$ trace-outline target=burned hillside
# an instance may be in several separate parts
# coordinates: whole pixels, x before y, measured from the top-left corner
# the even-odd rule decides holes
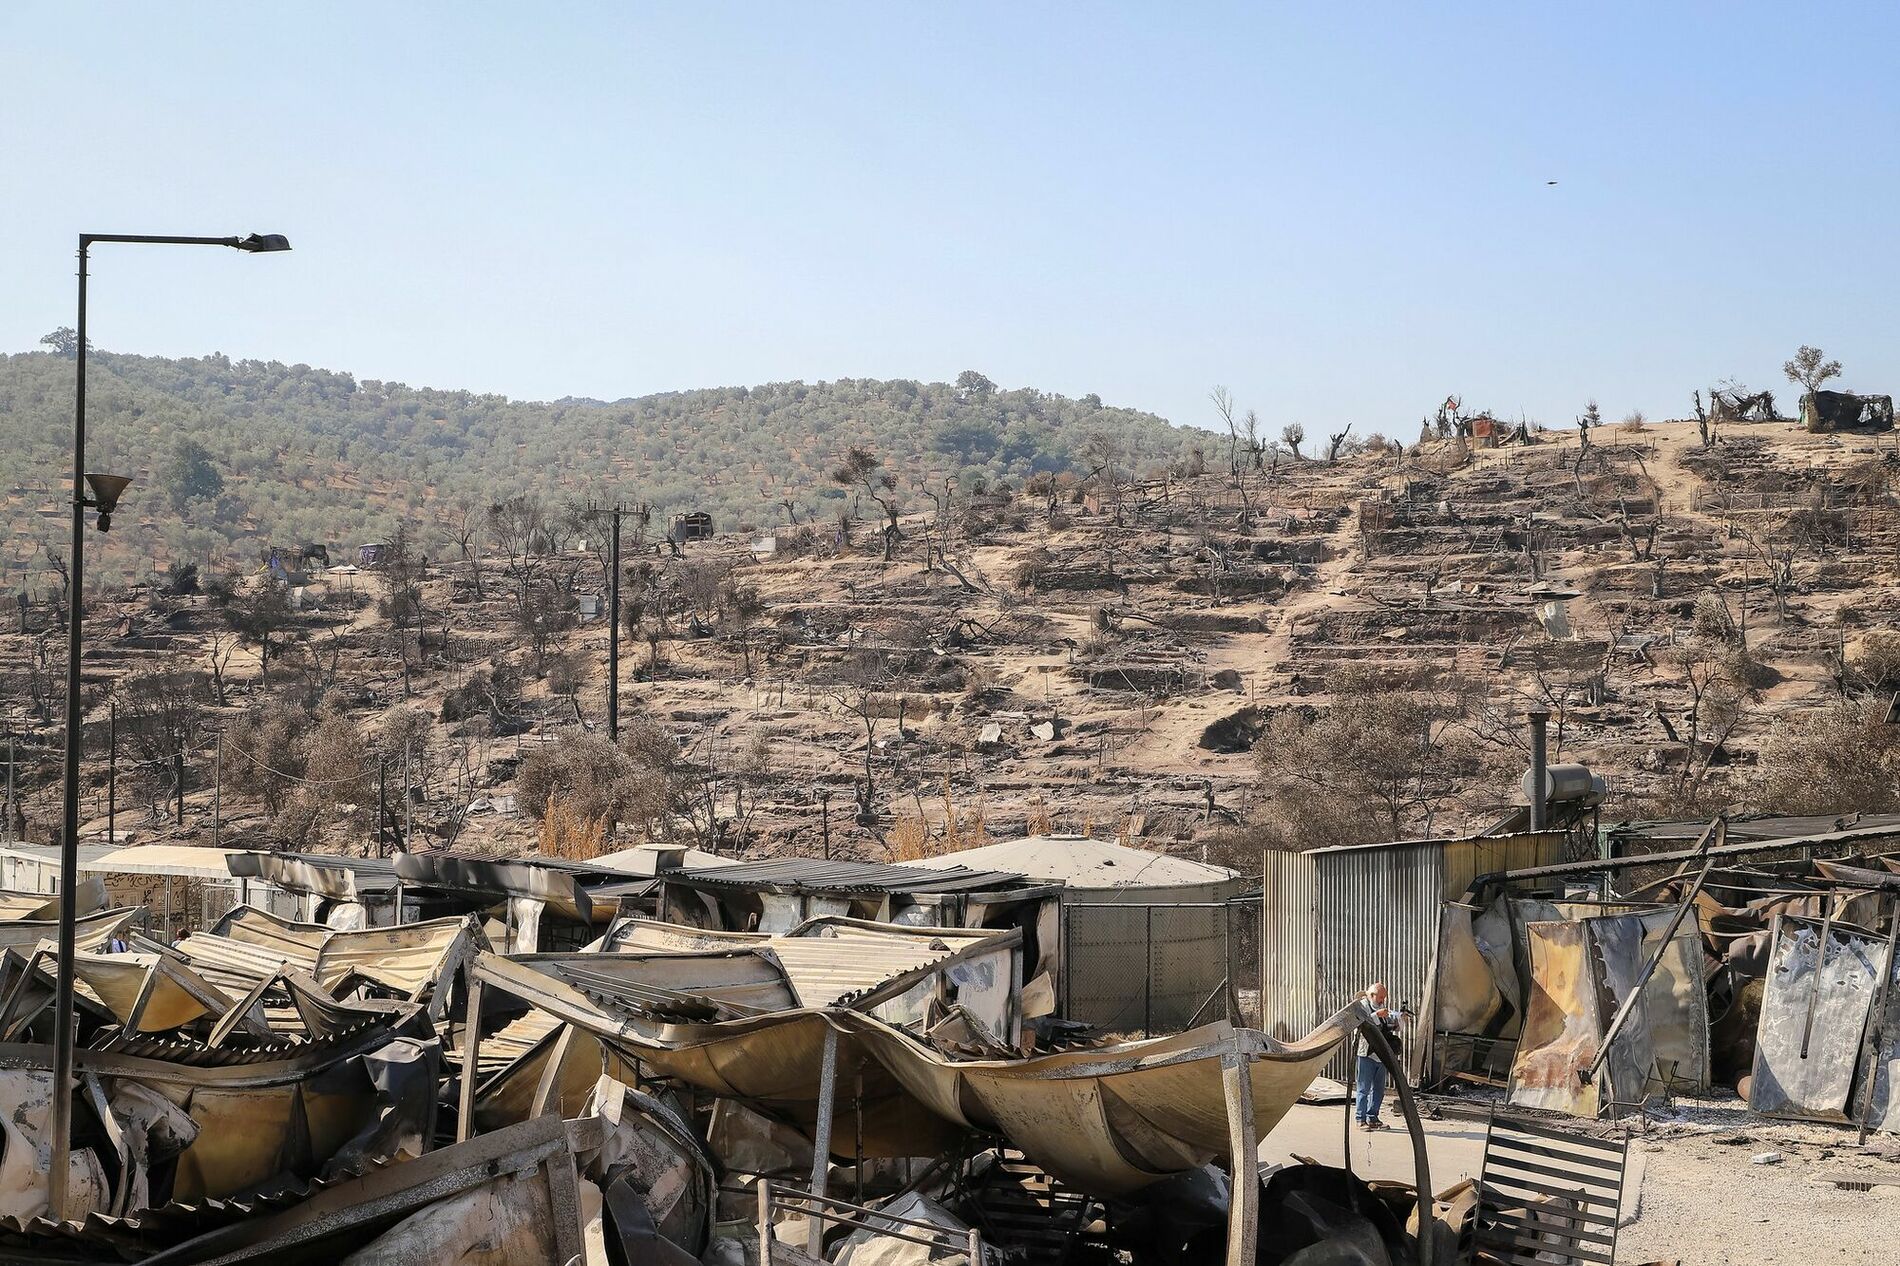
[[[629,513],[623,524],[618,744],[607,742],[608,518],[520,497],[479,516],[409,524],[365,566],[358,551],[235,577],[183,567],[92,604],[84,834],[102,838],[108,807],[120,837],[376,852],[397,845],[582,856],[629,837],[678,839],[726,853],[908,859],[1020,834],[1070,831],[1234,857],[1268,846],[1488,827],[1516,804],[1527,708],[1552,709],[1552,762],[1585,764],[1609,781],[1605,818],[1700,813],[1716,803],[1811,813],[1891,806],[1831,802],[1785,765],[1830,760],[1829,734],[1852,732],[1870,768],[1892,760],[1885,703],[1900,680],[1900,633],[1891,627],[1897,461],[1885,440],[1738,422],[1704,445],[1692,424],[1531,433],[1503,443],[1454,435],[1404,449],[1378,441],[1321,461],[1261,450],[1225,471],[1041,476],[1020,487],[935,488],[929,513],[868,512],[681,541]],[[44,841],[56,822],[62,590],[38,588],[1,637],[17,827]],[[1300,816],[1317,795],[1336,805],[1323,824]]]

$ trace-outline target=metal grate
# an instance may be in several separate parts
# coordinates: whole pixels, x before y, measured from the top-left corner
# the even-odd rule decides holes
[[[1553,1263],[1604,1266],[1614,1261],[1628,1142],[1627,1131],[1607,1139],[1559,1129],[1537,1120],[1493,1112],[1488,1126],[1474,1247],[1508,1266]]]

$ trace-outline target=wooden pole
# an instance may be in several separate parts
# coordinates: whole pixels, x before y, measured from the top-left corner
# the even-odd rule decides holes
[[[478,1072],[479,1025],[483,985],[472,973],[465,976],[466,1002],[465,1032],[463,1038],[463,1063],[458,1105],[458,1116],[456,1128],[456,1142],[466,1142],[472,1135],[476,1084]]]
[[[1222,1056],[1222,1071],[1229,1139],[1231,1189],[1226,1266],[1254,1266],[1257,1254],[1259,1205],[1258,1140],[1248,1056],[1235,1038],[1231,1050]]]
[[[818,1103],[814,1135],[814,1155],[811,1182],[813,1209],[808,1219],[807,1250],[813,1257],[822,1258],[824,1222],[818,1215],[822,1210],[827,1189],[838,1060],[838,1032],[827,1021],[825,1028]]]
[[[757,1186],[759,1240],[759,1256],[760,1266],[769,1266],[771,1255],[772,1232],[771,1227],[771,1202],[772,1186],[770,1178],[759,1178]]]

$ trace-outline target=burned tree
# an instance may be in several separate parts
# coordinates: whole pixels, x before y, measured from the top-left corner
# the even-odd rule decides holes
[[[854,489],[869,497],[882,509],[886,520],[884,531],[883,558],[887,563],[892,559],[896,543],[900,536],[898,524],[897,481],[894,475],[881,469],[882,460],[869,451],[855,446],[849,449],[843,461],[832,473],[832,481],[842,487]]]
[[[442,516],[442,526],[449,538],[453,540],[467,569],[477,602],[485,599],[485,591],[479,561],[479,548],[488,515],[467,500],[457,501],[453,510]]]
[[[864,730],[863,780],[859,806],[866,811],[872,803],[876,782],[874,761],[878,723],[888,704],[888,696],[898,685],[888,649],[867,647],[853,652],[842,662],[829,669],[817,684],[822,693],[856,719]]]
[[[407,524],[402,524],[386,547],[377,577],[382,593],[377,610],[389,623],[392,648],[401,666],[404,699],[412,693],[410,646],[413,641],[417,660],[421,659],[421,632],[426,619],[423,597],[423,581],[428,561],[418,549]]]

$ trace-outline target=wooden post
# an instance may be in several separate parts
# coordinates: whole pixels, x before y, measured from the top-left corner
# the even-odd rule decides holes
[[[456,1142],[466,1142],[472,1135],[472,1131],[478,1063],[480,1009],[483,985],[471,972],[464,977],[467,998],[465,1026],[463,1041],[463,1065],[458,1104],[458,1117],[456,1129]]]
[[[1235,1038],[1231,1050],[1221,1058],[1229,1138],[1231,1190],[1226,1266],[1253,1266],[1257,1253],[1259,1202],[1258,1142],[1248,1055]]]
[[[823,1259],[822,1242],[825,1223],[820,1216],[827,1190],[838,1059],[838,1032],[827,1021],[825,1028],[821,1074],[814,1137],[814,1156],[811,1181],[812,1209],[808,1222],[807,1249],[811,1256]]]
[[[968,1230],[967,1249],[967,1256],[970,1266],[983,1266],[983,1260],[980,1232],[974,1227]]]
[[[771,1226],[771,1179],[761,1177],[757,1183],[759,1242],[759,1266],[770,1266],[772,1233]]]

